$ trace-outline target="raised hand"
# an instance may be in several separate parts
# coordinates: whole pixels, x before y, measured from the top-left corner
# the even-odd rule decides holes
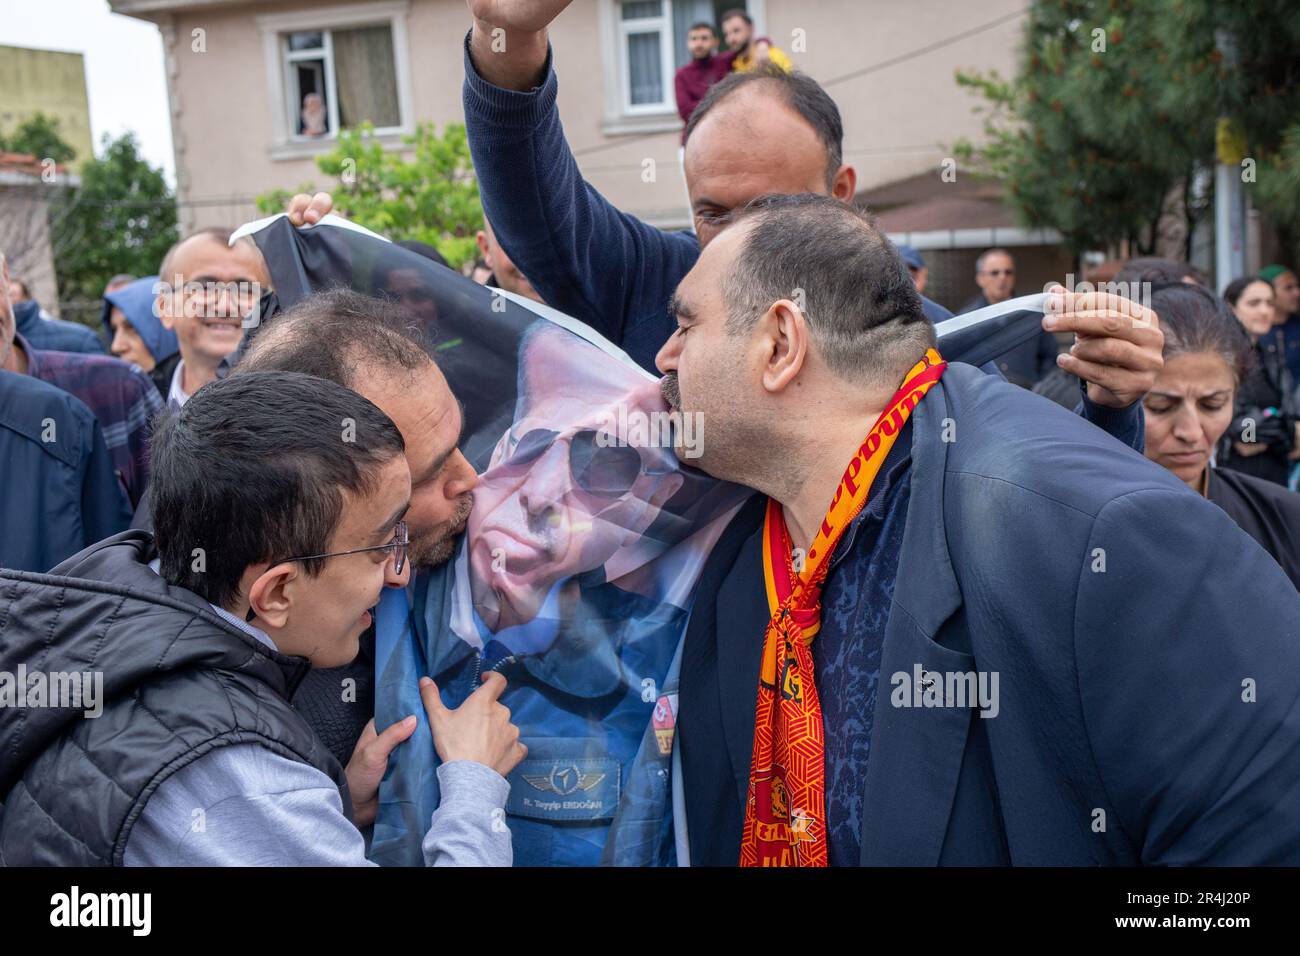
[[[1153,387],[1157,374],[1163,366],[1163,336],[1156,313],[1138,303],[1106,292],[1068,293],[1062,287],[1050,290],[1043,327],[1050,332],[1074,332],[1076,340],[1070,350],[1057,356],[1060,367],[1088,382],[1088,396],[1095,404],[1115,408],[1124,408],[1141,399]]]
[[[476,20],[508,30],[537,33],[545,30],[554,19],[570,4],[573,0],[466,0],[471,14]]]

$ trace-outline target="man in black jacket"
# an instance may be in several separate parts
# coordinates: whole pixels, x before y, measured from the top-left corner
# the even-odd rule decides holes
[[[0,863],[12,865],[365,864],[361,826],[372,814],[387,754],[415,730],[414,715],[361,747],[346,773],[288,701],[310,665],[330,667],[350,661],[383,588],[405,586],[410,477],[400,433],[379,408],[342,386],[304,374],[253,374],[218,381],[200,390],[180,413],[160,423],[153,438],[153,516],[158,548],[146,533],[130,532],[95,545],[45,575],[0,571],[0,795]],[[425,845],[425,862],[509,863],[509,835],[490,825],[508,790],[503,777],[523,756],[493,684],[455,713],[442,708],[431,684],[422,689],[437,745],[459,769],[441,783],[462,791],[460,811],[434,816]],[[67,688],[102,688],[91,702]]]

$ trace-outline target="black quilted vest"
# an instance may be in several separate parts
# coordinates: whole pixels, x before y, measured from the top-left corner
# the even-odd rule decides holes
[[[121,865],[131,830],[154,791],[167,777],[217,746],[252,742],[327,773],[339,786],[346,813],[352,809],[342,768],[287,700],[310,667],[307,661],[278,654],[217,615],[205,601],[190,592],[169,586],[146,565],[154,555],[150,535],[133,530],[90,547],[45,575],[0,570],[0,671],[17,673],[19,662],[30,672],[103,672],[103,713],[88,719],[81,710],[47,707],[0,707],[0,865]]]

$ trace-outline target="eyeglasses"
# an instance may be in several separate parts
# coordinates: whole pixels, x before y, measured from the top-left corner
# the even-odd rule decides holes
[[[593,430],[581,430],[569,437],[569,467],[575,483],[582,490],[597,497],[616,499],[626,495],[642,475],[656,477],[668,474],[674,469],[668,468],[658,470],[647,468],[640,453],[634,446],[613,444],[615,440],[606,435],[607,445],[597,444],[597,432]],[[522,465],[536,461],[560,436],[559,432],[546,429],[535,429],[526,433],[517,443],[505,464]]]
[[[395,556],[395,573],[400,575],[405,567],[409,538],[407,525],[403,520],[396,523],[393,541],[383,545],[341,551],[289,558],[284,561],[296,561],[319,560],[331,557],[378,551],[393,551]]]

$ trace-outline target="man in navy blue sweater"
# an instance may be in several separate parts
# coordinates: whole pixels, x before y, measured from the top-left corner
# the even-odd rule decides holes
[[[730,214],[762,194],[816,192],[851,202],[856,192],[856,171],[843,162],[843,129],[838,109],[825,91],[807,75],[736,74],[715,85],[694,112],[686,131],[685,171],[696,233],[667,233],[616,209],[584,180],[564,136],[556,103],[558,85],[545,29],[570,0],[468,0],[475,23],[465,45],[464,110],[483,206],[501,245],[548,305],[582,320],[621,347],[644,368],[653,371],[655,354],[675,328],[665,303],[710,241],[728,225]],[[1076,333],[1077,344],[1058,359],[1060,366],[1089,383],[1080,410],[1087,419],[1140,451],[1143,426],[1140,402],[1162,364],[1159,326],[1141,327],[1119,312],[1060,315],[1051,331]],[[296,196],[289,211],[314,224],[329,208],[329,196]],[[949,311],[923,298],[923,312],[933,322],[950,317]]]

